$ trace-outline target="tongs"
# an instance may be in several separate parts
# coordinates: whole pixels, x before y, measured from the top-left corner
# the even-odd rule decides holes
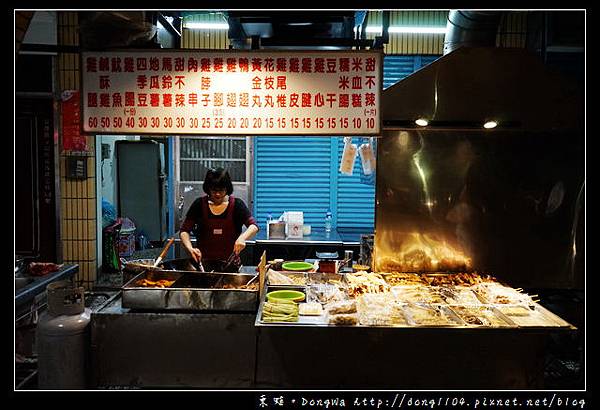
[[[244,286],[248,286],[253,282],[259,277],[259,274],[257,274],[251,278]]]
[[[240,260],[239,255],[236,254],[234,250],[229,256],[225,262],[224,267],[223,265],[222,271],[225,272],[227,268],[228,268],[233,264],[239,264]]]
[[[191,258],[190,256],[190,261],[193,267],[199,272],[205,272],[205,270],[202,264],[202,262],[198,262],[194,259],[193,255]]]

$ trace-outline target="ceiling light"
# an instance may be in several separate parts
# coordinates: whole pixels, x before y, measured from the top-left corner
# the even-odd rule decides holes
[[[380,26],[367,26],[365,30],[368,33],[376,33],[381,34],[382,30],[382,27]]]
[[[416,124],[423,127],[428,125],[428,121],[427,120],[423,118],[420,118],[415,121]]]
[[[426,34],[446,34],[446,27],[422,27],[400,26],[391,26],[388,30],[389,33],[403,33]]]
[[[225,30],[229,28],[229,25],[226,23],[217,23],[211,22],[213,23],[205,22],[188,22],[184,24],[184,27],[188,29],[208,29]]]
[[[484,125],[483,125],[485,129],[492,129],[494,128],[499,124],[495,121],[491,120],[484,123]]]
[[[447,30],[446,27],[427,27],[405,26],[390,26],[388,29],[388,33],[398,33],[421,34],[445,34]],[[365,30],[368,33],[374,33],[381,34],[383,29],[382,30],[382,26],[367,26]],[[356,26],[353,30],[356,31]]]

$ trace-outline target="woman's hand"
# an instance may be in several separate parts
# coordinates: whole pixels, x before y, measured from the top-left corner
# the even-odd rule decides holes
[[[237,239],[234,244],[234,253],[237,255],[239,255],[242,250],[246,247],[245,239],[244,239],[240,237],[240,238]]]
[[[195,261],[199,263],[200,262],[202,258],[202,254],[200,250],[197,248],[189,248],[191,249],[187,249],[187,250],[190,255]]]
[[[185,231],[180,231],[180,236],[181,242],[184,248],[188,253],[192,259],[199,263],[200,263],[202,256],[202,252],[198,249],[193,247],[190,237],[189,232]]]

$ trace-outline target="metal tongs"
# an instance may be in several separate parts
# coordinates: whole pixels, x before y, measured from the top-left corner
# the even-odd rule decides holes
[[[236,254],[234,250],[229,256],[225,262],[225,264],[222,269],[223,272],[225,272],[227,268],[228,268],[233,264],[239,264],[240,260],[239,255]]]
[[[199,272],[205,272],[205,270],[203,266],[201,261],[199,262],[196,261],[193,256],[191,258],[190,256],[190,261],[193,267]]]
[[[257,279],[258,279],[259,275],[258,273],[250,279],[244,286],[248,286]]]

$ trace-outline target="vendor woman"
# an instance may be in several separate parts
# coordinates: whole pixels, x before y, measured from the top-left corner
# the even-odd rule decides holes
[[[252,238],[259,230],[257,223],[242,199],[233,197],[233,187],[229,173],[224,168],[208,169],[204,179],[203,190],[207,195],[196,199],[192,204],[180,229],[180,238],[185,249],[196,262],[203,262],[205,269],[209,270],[222,268],[224,261],[231,260],[230,256],[235,253],[237,263],[230,265],[227,271],[232,271],[231,265],[234,265],[234,270],[239,269],[239,255],[246,245],[246,241]],[[190,231],[194,234],[197,243],[195,248],[190,239]],[[248,228],[242,233],[243,224]]]

